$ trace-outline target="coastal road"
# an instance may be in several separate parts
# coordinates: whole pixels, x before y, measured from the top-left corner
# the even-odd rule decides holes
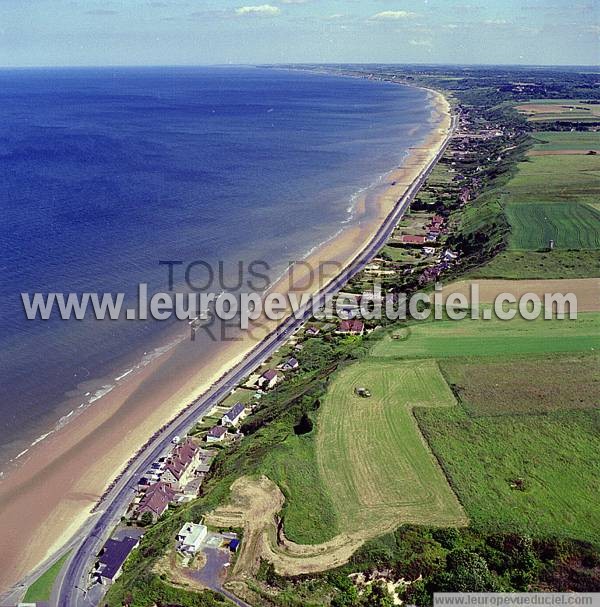
[[[58,607],[88,607],[99,604],[86,593],[90,571],[96,556],[132,500],[139,480],[152,463],[168,449],[174,436],[185,435],[198,419],[204,415],[226,396],[289,338],[313,313],[313,301],[281,323],[279,327],[255,347],[250,354],[153,437],[147,444],[130,462],[127,469],[104,497],[100,505],[101,510],[79,531],[71,542],[73,550],[60,578],[56,583],[52,604]],[[313,300],[322,305],[327,297],[335,294],[375,256],[389,238],[397,224],[437,162],[441,158],[456,127],[457,119],[453,115],[450,128],[438,152],[413,182],[380,227],[377,233],[365,247],[341,273],[314,296]]]

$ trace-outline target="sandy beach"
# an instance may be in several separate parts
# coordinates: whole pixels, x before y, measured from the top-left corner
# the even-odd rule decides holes
[[[0,555],[0,591],[4,591],[61,547],[82,525],[102,494],[131,458],[158,429],[238,362],[255,346],[258,338],[274,329],[274,322],[264,322],[240,341],[217,342],[208,340],[186,341],[118,384],[116,388],[48,438],[31,448],[21,464],[0,483],[0,543],[4,548]],[[380,186],[366,193],[357,203],[354,219],[335,237],[316,250],[305,260],[310,268],[318,268],[324,261],[347,265],[373,236],[409,186],[438,150],[450,125],[449,104],[440,94],[431,92],[435,95],[432,105],[432,133],[422,145],[412,150],[403,165],[390,172]],[[294,275],[303,288],[293,290],[313,293],[333,276],[333,271],[307,280],[307,271],[305,266]],[[271,291],[285,293],[290,290],[289,278],[284,275]]]

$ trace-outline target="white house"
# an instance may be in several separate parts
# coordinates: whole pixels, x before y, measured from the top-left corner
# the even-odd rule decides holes
[[[223,441],[227,433],[227,428],[224,426],[215,426],[210,429],[206,437],[206,440],[208,443],[219,442]]]
[[[272,369],[269,369],[262,374],[257,383],[260,389],[267,390],[273,388],[279,381],[279,377],[276,370]]]
[[[225,413],[221,419],[222,425],[228,427],[232,426],[236,426],[246,414],[246,409],[243,403],[238,402],[226,413]]]
[[[185,553],[193,554],[197,552],[201,544],[207,535],[207,528],[204,524],[189,523],[185,523],[177,534],[178,550]]]

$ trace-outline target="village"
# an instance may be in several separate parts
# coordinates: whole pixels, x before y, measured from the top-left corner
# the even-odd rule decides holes
[[[484,121],[472,111],[458,111],[459,125],[445,154],[379,254],[337,294],[336,301],[339,318],[336,322],[314,319],[291,336],[285,344],[226,399],[214,407],[191,428],[187,436],[174,436],[169,450],[154,462],[138,481],[136,493],[119,525],[98,555],[94,569],[90,574],[90,587],[111,585],[121,574],[127,557],[138,545],[146,529],[161,519],[167,512],[202,495],[202,486],[219,451],[232,447],[245,436],[240,429],[245,418],[257,409],[263,396],[302,369],[298,359],[307,339],[316,338],[336,339],[362,335],[373,330],[379,322],[362,320],[360,307],[363,297],[372,297],[372,287],[375,280],[382,285],[382,300],[394,300],[398,291],[424,287],[451,273],[469,251],[453,237],[452,211],[462,208],[479,195],[492,166],[497,167],[519,132]],[[172,541],[170,568],[177,567],[208,587],[216,562],[223,575],[243,540],[235,531],[211,528],[203,520],[185,522]],[[369,387],[357,388],[356,394],[364,398],[370,397]],[[206,578],[200,571],[207,566]]]

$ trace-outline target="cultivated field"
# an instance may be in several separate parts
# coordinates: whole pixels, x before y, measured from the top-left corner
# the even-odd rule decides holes
[[[580,314],[576,320],[542,320],[528,321],[518,318],[509,321],[491,320],[471,320],[455,321],[447,320],[416,322],[409,325],[405,339],[394,339],[390,333],[376,344],[373,350],[374,356],[401,358],[441,358],[459,356],[509,356],[513,354],[539,354],[557,352],[589,352],[600,349],[600,314],[593,312]]]
[[[600,212],[590,206],[574,202],[562,203],[531,202],[526,204],[512,202],[506,205],[505,210],[507,217],[512,229],[509,241],[509,246],[514,249],[522,249],[535,250],[547,248],[550,240],[554,240],[554,246],[559,249],[600,249]]]
[[[499,294],[510,293],[519,298],[528,293],[533,293],[538,295],[542,301],[545,293],[573,293],[577,298],[577,312],[600,312],[600,278],[583,278],[580,279],[515,280],[498,279],[464,280],[446,284],[442,291],[442,298],[443,302],[451,293],[461,293],[470,298],[472,284],[477,286],[479,293],[479,300],[481,304],[492,304]]]
[[[600,121],[600,104],[591,104],[584,101],[560,99],[558,100],[532,100],[528,103],[517,105],[516,109],[527,116],[529,121],[539,122],[540,121],[564,121],[587,122]]]
[[[404,523],[419,523],[439,526],[465,524],[466,516],[416,426],[412,412],[415,407],[451,407],[455,400],[434,361],[386,362],[368,360],[350,366],[336,376],[328,391],[319,414],[317,437],[317,458],[322,478],[327,487],[336,510],[341,531],[348,533],[359,530],[367,537],[373,537]],[[373,393],[370,398],[359,397],[353,391],[364,386]]]

